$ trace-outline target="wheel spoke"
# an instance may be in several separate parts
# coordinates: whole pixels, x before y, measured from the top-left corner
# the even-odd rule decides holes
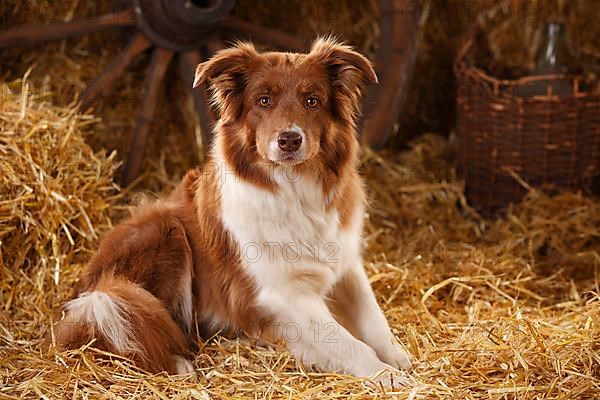
[[[228,16],[222,23],[222,27],[225,32],[224,33],[232,34],[237,37],[242,36],[246,36],[254,41],[271,44],[278,48],[295,51],[301,51],[305,49],[305,44],[304,40],[296,36],[279,31],[252,24],[232,16]]]
[[[202,61],[202,57],[199,51],[189,51],[180,54],[180,67],[185,83],[186,87],[191,94],[198,117],[200,125],[202,144],[197,144],[199,160],[201,157],[201,153],[205,153],[210,147],[212,135],[212,126],[216,120],[215,112],[210,108],[206,88],[203,84],[200,88],[192,88],[193,84],[196,67]]]
[[[158,101],[159,89],[167,68],[173,56],[172,52],[157,47],[154,51],[146,79],[146,86],[143,99],[132,134],[127,160],[123,174],[122,183],[126,186],[132,183],[135,178],[139,175],[142,169],[146,145],[151,121],[155,113]]]
[[[94,20],[86,19],[82,19],[70,22],[56,23],[40,25],[39,24],[19,26],[4,32],[0,32],[0,48],[18,45],[27,45],[40,42],[66,38],[70,37],[99,31],[116,27],[130,26],[135,24],[135,16],[133,10],[125,10],[101,16]]]
[[[84,111],[88,109],[93,101],[99,97],[108,95],[111,91],[116,79],[121,76],[127,67],[137,55],[149,48],[151,44],[149,40],[142,34],[138,33],[129,43],[127,47],[107,66],[98,79],[86,87],[80,96],[80,110]]]

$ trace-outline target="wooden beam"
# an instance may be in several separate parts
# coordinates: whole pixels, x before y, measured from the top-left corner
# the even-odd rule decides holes
[[[101,16],[96,19],[84,19],[68,22],[45,24],[35,24],[19,26],[0,33],[0,48],[15,46],[23,46],[41,42],[67,38],[117,27],[131,26],[136,23],[135,16],[133,10],[129,9]]]
[[[168,66],[173,56],[173,52],[160,48],[154,50],[146,79],[146,88],[144,92],[142,104],[140,108],[132,134],[131,142],[125,167],[122,178],[123,185],[128,186],[137,178],[142,170],[146,146],[151,122],[154,116],[158,102],[159,90]]]

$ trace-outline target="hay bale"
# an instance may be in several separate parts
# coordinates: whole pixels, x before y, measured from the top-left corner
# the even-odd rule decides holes
[[[97,244],[99,236],[112,225],[113,206],[119,198],[119,190],[113,182],[113,175],[117,165],[114,154],[94,153],[85,142],[83,132],[89,131],[89,126],[98,123],[96,118],[77,114],[73,108],[59,108],[42,101],[29,93],[27,79],[0,86],[0,264],[1,268],[0,301],[4,312],[2,317],[5,333],[14,339],[36,340],[48,327],[50,313],[65,297],[81,267]]]

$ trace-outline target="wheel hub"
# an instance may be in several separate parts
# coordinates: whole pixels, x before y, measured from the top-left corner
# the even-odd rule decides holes
[[[158,46],[176,52],[198,48],[206,39],[208,35],[221,20],[227,16],[235,4],[235,0],[134,0],[134,7],[138,25],[147,37]]]

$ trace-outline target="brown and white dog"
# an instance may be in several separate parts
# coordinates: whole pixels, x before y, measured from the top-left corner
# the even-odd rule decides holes
[[[366,201],[357,168],[358,142],[354,130],[362,86],[377,79],[369,61],[349,47],[327,38],[315,41],[309,54],[258,53],[252,45],[240,43],[219,53],[198,67],[194,84],[208,83],[221,116],[214,130],[215,142],[203,173],[192,169],[172,195],[139,208],[136,213],[109,233],[83,273],[76,289],[78,296],[66,304],[63,319],[55,326],[55,340],[60,346],[75,347],[96,339],[96,345],[133,359],[148,370],[181,373],[194,371],[187,357],[190,339],[199,331],[208,334],[220,330],[240,332],[268,341],[284,339],[290,351],[302,362],[329,371],[339,371],[363,377],[410,366],[409,356],[397,343],[377,302],[361,262],[361,233]],[[387,385],[394,374],[389,371],[379,378]]]

